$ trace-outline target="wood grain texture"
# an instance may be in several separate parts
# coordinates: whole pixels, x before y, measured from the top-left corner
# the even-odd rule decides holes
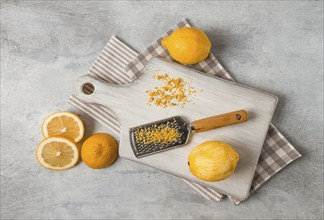
[[[192,124],[194,125],[194,131],[198,133],[201,132],[217,128],[219,128],[231,125],[242,123],[248,120],[248,116],[246,111],[244,110],[240,110],[236,111],[219,115],[206,118],[194,121]]]
[[[119,119],[121,127],[121,135],[119,151],[120,156],[164,171],[195,182],[202,184],[239,199],[244,199],[248,194],[257,163],[277,101],[277,97],[273,95],[207,75],[180,65],[156,58],[153,58],[145,68],[139,79],[126,86],[119,86],[104,84],[88,76],[80,77],[74,88],[74,95],[80,99],[89,102],[97,103],[111,107]],[[176,115],[182,115],[188,122],[203,118],[234,111],[239,109],[244,109],[248,112],[249,118],[247,122],[231,126],[224,127],[195,134],[186,146],[137,159],[132,151],[129,140],[129,128]],[[206,182],[198,179],[191,174],[187,165],[187,158],[192,148],[201,143],[210,140],[218,140],[230,144],[241,156],[235,172],[231,177],[219,182]],[[152,76],[166,72],[172,77],[180,77],[187,81],[192,80],[192,85],[198,92],[191,103],[186,104],[183,108],[177,106],[172,108],[164,108],[147,105],[148,97],[145,91],[152,89],[159,84]],[[94,84],[95,92],[89,95],[82,92],[82,88],[85,83]]]

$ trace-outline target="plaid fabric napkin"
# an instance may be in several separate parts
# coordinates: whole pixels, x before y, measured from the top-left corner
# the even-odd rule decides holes
[[[135,79],[137,75],[132,75],[128,70],[128,76],[123,68],[131,62],[136,61],[135,58],[139,61],[143,59],[138,54],[120,41],[116,37],[112,37],[101,52],[88,72],[92,76],[109,83],[122,84],[128,83]],[[252,193],[256,190],[271,177],[289,163],[301,156],[294,148],[281,134],[277,129],[271,126],[268,133],[262,154],[261,155],[252,186],[251,193]],[[115,136],[119,137],[119,127],[118,120],[114,114],[113,111],[106,107],[94,104],[84,103],[73,96],[70,96],[68,101],[82,111],[101,123],[106,127],[113,132]],[[185,180],[185,182],[208,200],[219,201],[225,196],[213,190],[192,182]],[[223,69],[216,59],[214,58],[209,70],[206,72],[213,74]],[[173,29],[188,25],[184,19],[175,27]],[[217,76],[230,79],[229,74],[224,70],[222,74]],[[235,204],[239,204],[240,202],[233,199],[232,200]],[[161,48],[164,53],[166,52]]]
[[[275,127],[271,124],[269,128],[268,133],[263,148],[256,170],[250,192],[250,195],[263,185],[266,181],[287,165],[301,156],[301,155]],[[124,68],[130,78],[135,79],[139,76],[142,70],[152,57],[161,57],[167,59],[172,60],[166,49],[161,46],[161,40],[169,35],[177,29],[184,27],[190,27],[190,25],[185,18],[166,33],[162,35],[159,39],[141,53]],[[232,81],[234,81],[228,73],[217,60],[214,55],[210,53],[210,54],[206,60],[195,65],[191,65],[191,67],[197,70]],[[217,201],[221,200],[224,195],[218,193],[214,190],[185,180],[185,182],[209,199],[213,199]],[[234,204],[238,205],[241,201],[235,199],[230,197],[230,198]],[[216,195],[218,198],[214,199]]]

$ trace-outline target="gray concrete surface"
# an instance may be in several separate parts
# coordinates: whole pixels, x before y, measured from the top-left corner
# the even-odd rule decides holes
[[[105,218],[174,219],[323,219],[323,1],[257,2],[179,2],[125,2],[103,1],[1,1],[1,219],[101,219]],[[74,80],[85,73],[111,35],[115,35],[138,51],[142,50],[161,34],[184,17],[189,18],[192,24],[206,31],[213,44],[213,52],[238,82],[277,94],[280,100],[273,122],[304,156],[286,168],[260,189],[249,200],[237,207],[228,200],[218,203],[207,201],[176,177],[120,158],[110,169],[91,170],[82,163],[72,169],[62,172],[51,172],[40,167],[35,159],[35,150],[41,138],[40,127],[45,116],[56,111],[69,110],[77,112],[67,102]],[[86,125],[87,135],[95,131],[110,132],[83,114]]]

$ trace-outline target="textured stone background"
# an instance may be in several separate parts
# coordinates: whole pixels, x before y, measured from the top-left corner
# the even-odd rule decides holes
[[[323,5],[323,1],[271,2],[170,2],[59,1],[26,1],[1,1],[1,218],[6,219],[49,219],[143,218],[240,219],[316,219],[323,218]],[[72,169],[62,172],[46,171],[35,160],[35,150],[41,138],[40,127],[43,118],[52,112],[66,110],[76,111],[67,102],[74,80],[86,72],[111,35],[115,35],[138,51],[143,49],[182,18],[189,18],[192,24],[206,31],[213,44],[213,52],[238,82],[279,95],[279,104],[273,122],[302,154],[302,158],[290,165],[271,180],[246,202],[236,208],[229,200],[218,203],[208,202],[179,179],[167,174],[120,158],[110,169],[91,170],[82,163]],[[97,131],[108,131],[83,114],[88,134]]]

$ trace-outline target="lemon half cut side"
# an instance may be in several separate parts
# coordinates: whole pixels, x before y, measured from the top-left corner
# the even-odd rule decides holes
[[[66,138],[60,137],[49,137],[41,141],[36,151],[36,157],[38,162],[44,167],[48,169],[55,170],[65,170],[70,168],[74,166],[78,162],[79,156],[79,152],[78,148],[75,143]]]
[[[55,136],[58,136],[65,137],[72,140],[76,143],[77,143],[83,138],[84,132],[84,125],[80,117],[77,115],[73,113],[69,112],[57,112],[48,116],[44,121],[42,125],[42,133],[44,138]]]

